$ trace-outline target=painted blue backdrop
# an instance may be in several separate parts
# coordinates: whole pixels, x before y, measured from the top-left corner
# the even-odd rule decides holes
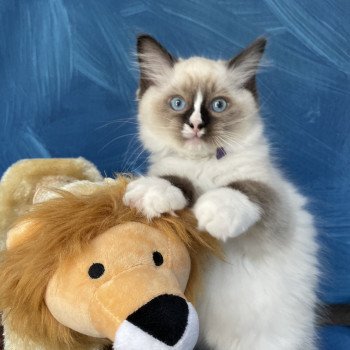
[[[324,277],[319,293],[325,302],[350,302],[350,157],[350,42],[350,0],[212,0],[179,0],[175,1],[127,0],[0,0],[0,174],[12,163],[22,158],[43,157],[72,157],[83,156],[97,164],[101,171],[109,175],[116,171],[145,171],[146,158],[137,141],[134,97],[137,84],[137,70],[133,64],[135,37],[139,32],[147,32],[155,36],[174,53],[183,56],[196,55],[229,58],[256,37],[265,33],[269,39],[266,55],[272,66],[261,73],[258,80],[263,112],[269,134],[282,167],[287,175],[312,199],[311,206],[317,217],[322,247]],[[325,328],[321,332],[320,349],[350,349],[350,329],[340,328]]]

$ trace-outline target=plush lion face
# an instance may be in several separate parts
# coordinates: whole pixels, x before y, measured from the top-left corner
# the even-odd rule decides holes
[[[193,307],[187,300],[195,293],[198,277],[198,260],[204,249],[213,246],[212,241],[195,230],[195,223],[190,213],[184,211],[179,213],[179,217],[167,216],[149,222],[134,210],[124,206],[122,200],[126,182],[121,178],[114,183],[86,196],[78,196],[62,192],[59,197],[33,207],[32,211],[18,222],[10,233],[8,241],[8,251],[3,254],[0,266],[0,279],[5,282],[0,285],[0,308],[5,311],[13,329],[18,333],[47,345],[50,349],[63,348],[74,349],[83,348],[84,344],[114,342],[118,349],[170,349],[189,349],[194,347],[198,331],[198,321]]]
[[[159,341],[171,346],[176,345],[180,339],[190,344],[188,348],[194,347],[198,330],[198,322],[192,306],[186,302],[184,295],[191,267],[189,254],[185,246],[175,235],[169,236],[158,230],[142,223],[130,222],[113,227],[95,238],[80,255],[63,261],[49,282],[45,298],[46,304],[54,317],[62,324],[80,333],[101,338],[106,337],[115,342],[118,348],[152,349]]]

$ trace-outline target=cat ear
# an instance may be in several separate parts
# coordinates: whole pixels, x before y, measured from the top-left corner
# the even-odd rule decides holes
[[[241,86],[249,90],[256,96],[256,90],[255,77],[259,64],[264,52],[267,41],[266,38],[261,37],[256,40],[250,45],[242,51],[236,56],[227,62],[228,67],[234,75],[236,80],[241,84]]]
[[[157,41],[152,37],[148,35],[140,35],[137,40],[137,51],[138,59],[140,70],[140,84],[138,94],[140,98],[149,86],[153,85],[162,80],[167,76],[173,67],[176,61],[168,51]]]

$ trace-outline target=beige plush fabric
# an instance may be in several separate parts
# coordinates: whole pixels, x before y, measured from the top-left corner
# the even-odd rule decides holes
[[[29,340],[26,340],[20,337],[15,333],[10,330],[6,325],[6,320],[4,323],[4,350],[51,350],[53,349],[48,349],[36,344]],[[90,347],[83,350],[103,350],[102,346],[99,347],[93,346]],[[67,350],[62,348],[63,349],[56,349],[59,350]]]
[[[102,180],[102,176],[92,163],[83,158],[70,158],[66,159],[27,159],[19,161],[11,166],[3,175],[0,182],[0,250],[5,248],[6,233],[8,229],[17,217],[26,211],[28,207],[32,204],[33,198],[39,186],[46,185],[57,187],[58,183],[65,183],[80,180],[98,181]]]
[[[97,182],[103,179],[100,173],[94,165],[85,159],[81,158],[53,159],[27,159],[19,161],[11,166],[3,175],[0,182],[0,250],[6,248],[6,238],[7,232],[17,217],[25,212],[33,202],[34,195],[39,195],[43,187],[60,187],[79,180],[88,180],[93,182]],[[3,317],[4,335],[4,350],[52,350],[50,349],[44,349],[39,345],[24,339],[10,330],[7,324],[6,317]],[[101,348],[92,347],[85,350],[100,350]]]

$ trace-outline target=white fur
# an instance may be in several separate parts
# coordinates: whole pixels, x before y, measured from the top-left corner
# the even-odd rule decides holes
[[[134,207],[144,214],[148,218],[158,217],[164,213],[171,212],[182,209],[188,204],[181,190],[171,185],[169,181],[155,177],[142,177],[128,184],[126,192],[123,199],[125,204],[129,206]]]
[[[216,350],[314,350],[316,293],[318,275],[316,234],[312,218],[305,209],[306,201],[284,177],[271,161],[269,146],[263,134],[263,126],[252,93],[239,88],[239,83],[251,75],[250,62],[247,66],[235,67],[229,75],[226,66],[219,61],[212,61],[201,58],[191,58],[176,64],[167,84],[160,87],[151,87],[145,93],[139,105],[140,135],[144,145],[151,152],[149,176],[174,175],[189,178],[201,196],[194,209],[200,226],[204,227],[223,240],[222,245],[225,255],[224,261],[212,257],[205,269],[203,293],[199,296],[197,306],[201,330],[201,342]],[[233,139],[222,143],[227,155],[218,161],[215,156],[216,147],[203,143],[191,148],[180,142],[168,131],[156,127],[154,118],[155,112],[153,105],[164,98],[164,90],[188,80],[195,81],[218,81],[230,89],[235,104],[245,118],[245,123]],[[233,181],[256,180],[272,188],[280,195],[280,211],[275,220],[284,224],[275,226],[251,225],[258,217],[259,211],[243,194],[240,198],[220,189]],[[231,229],[236,218],[241,223],[236,225],[241,230]],[[283,232],[271,232],[275,227],[284,227]],[[244,234],[238,235],[245,226],[249,230]]]
[[[236,180],[252,179],[263,182],[283,194],[282,199],[289,215],[283,219],[289,221],[289,232],[283,232],[289,237],[288,244],[282,247],[275,242],[256,241],[252,239],[254,227],[250,235],[243,235],[227,241],[223,246],[226,257],[225,262],[213,258],[207,267],[204,282],[205,288],[197,304],[200,321],[202,341],[208,344],[215,350],[302,350],[315,349],[314,340],[315,315],[314,310],[317,299],[315,294],[318,273],[316,256],[317,248],[312,218],[304,209],[306,201],[281,175],[269,160],[269,148],[263,136],[261,124],[257,123],[241,147],[227,148],[228,155],[218,161],[214,156],[194,159],[176,154],[172,151],[151,154],[150,176],[169,174],[188,177],[202,194]],[[259,232],[257,234],[263,237],[267,233]]]
[[[194,110],[192,114],[189,119],[189,122],[192,123],[193,127],[191,127],[186,123],[184,123],[183,128],[181,132],[183,137],[186,139],[191,140],[186,143],[193,147],[193,145],[197,145],[198,146],[200,141],[199,140],[205,133],[206,132],[205,128],[199,129],[199,125],[203,122],[200,109],[201,109],[201,105],[203,101],[203,96],[201,92],[202,91],[197,91],[196,97],[194,103]]]
[[[203,99],[203,97],[200,91],[198,91],[195,99],[194,106],[194,110],[189,120],[194,126],[195,128],[199,127],[197,126],[202,123],[202,119],[200,110]]]
[[[254,226],[249,234],[230,239],[224,244],[225,262],[213,258],[206,268],[203,293],[199,299],[197,305],[201,328],[201,339],[215,350],[308,350],[315,349],[314,340],[315,336],[314,332],[315,322],[314,310],[317,299],[315,294],[318,273],[316,256],[317,248],[312,218],[304,209],[306,201],[280,174],[269,161],[268,148],[261,133],[256,130],[256,137],[251,136],[251,142],[247,141],[245,149],[232,153],[219,160],[212,157],[195,160],[172,154],[164,155],[153,154],[151,160],[150,175],[170,174],[188,177],[202,194],[204,199],[212,193],[208,192],[235,180],[251,179],[263,182],[283,194],[282,198],[289,216],[282,219],[289,221],[289,232],[282,232],[290,238],[283,247],[274,242],[250,239],[254,236]],[[202,220],[199,210],[202,198],[194,208],[197,219]],[[260,237],[264,237],[265,232],[256,232]],[[222,202],[228,201],[222,196]],[[252,207],[248,205],[248,213]]]
[[[247,196],[238,191],[227,188],[219,188],[207,192],[200,196],[195,205],[193,210],[198,222],[198,229],[205,230],[215,237],[225,242],[229,238],[233,238],[238,236],[247,230],[260,219],[260,208],[249,200]]]

